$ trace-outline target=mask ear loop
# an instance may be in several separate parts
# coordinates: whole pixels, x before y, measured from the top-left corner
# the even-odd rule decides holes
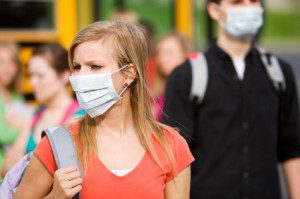
[[[125,92],[129,85],[126,83],[125,84],[120,94],[119,95],[119,96],[123,96],[121,95]]]
[[[129,64],[122,66],[121,68],[112,73],[112,75],[122,70],[128,66]]]
[[[121,95],[125,92],[129,85],[126,83],[125,84],[120,94],[119,95],[119,96],[123,96]],[[129,64],[122,66],[122,67],[113,73],[112,74],[112,75],[122,70],[128,66],[130,65]]]

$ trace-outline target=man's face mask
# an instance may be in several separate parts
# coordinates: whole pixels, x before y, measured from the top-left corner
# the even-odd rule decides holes
[[[69,79],[72,87],[75,92],[78,101],[81,108],[85,110],[92,118],[103,114],[117,102],[128,86],[128,85],[125,86],[119,95],[115,89],[113,85],[112,79],[112,75],[118,72],[128,66],[127,64],[121,68],[112,74],[110,72],[106,72],[99,74],[80,75],[72,76],[71,75]]]
[[[243,7],[233,8],[227,8],[225,9],[221,7],[220,6],[221,10],[227,14],[227,23],[225,23],[220,20],[219,21],[220,25],[226,30],[228,34],[237,39],[243,40],[254,37],[262,26],[263,24],[263,13],[264,11],[262,7],[246,6]]]

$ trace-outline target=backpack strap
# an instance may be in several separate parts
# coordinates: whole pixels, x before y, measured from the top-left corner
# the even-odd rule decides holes
[[[208,65],[204,54],[202,53],[198,53],[197,56],[189,58],[191,65],[192,77],[192,81],[190,93],[190,99],[198,104],[200,104],[201,103],[203,99],[207,88],[208,80]]]
[[[47,136],[50,142],[51,147],[53,152],[56,163],[58,168],[62,168],[72,166],[76,166],[81,173],[83,174],[81,165],[77,155],[76,144],[73,138],[71,133],[67,127],[63,126],[57,126],[59,127],[54,127],[45,129],[42,134],[42,137]]]
[[[286,84],[284,75],[281,68],[278,60],[276,56],[270,54],[264,49],[260,47],[257,47],[261,57],[261,60],[267,72],[270,79],[271,79],[272,83],[278,93],[279,92],[285,91],[286,87]]]
[[[79,171],[80,171],[82,176],[83,176],[84,172],[83,174],[82,166],[77,156],[76,143],[75,143],[71,133],[67,127],[63,126],[58,126],[56,127],[48,128],[43,131],[42,133],[42,137],[47,136],[49,140],[54,156],[58,169],[71,166],[76,166]],[[80,198],[79,193],[72,198],[74,199],[78,199]]]

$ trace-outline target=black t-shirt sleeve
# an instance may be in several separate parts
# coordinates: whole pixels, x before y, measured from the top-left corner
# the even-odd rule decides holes
[[[279,139],[278,146],[278,159],[281,161],[285,161],[292,158],[300,157],[300,143],[299,112],[297,92],[295,80],[293,72],[291,66],[284,61],[280,60],[280,65],[284,74],[286,83],[286,89],[281,98],[280,102],[282,117],[280,125]]]
[[[193,134],[192,136],[193,128],[193,107],[191,102],[189,98],[190,94],[191,82],[191,66],[189,61],[187,60],[173,71],[168,78],[165,93],[165,102],[163,110],[162,122],[178,129],[183,137],[189,142],[192,140]]]

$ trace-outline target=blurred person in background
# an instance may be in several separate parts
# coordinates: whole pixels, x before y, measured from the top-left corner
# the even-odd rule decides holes
[[[139,17],[135,12],[129,10],[123,9],[117,9],[113,11],[111,15],[110,19],[115,20],[116,20],[132,23],[138,23]]]
[[[80,108],[77,101],[76,102],[68,90],[70,71],[68,65],[68,58],[67,51],[62,46],[57,43],[49,43],[36,48],[33,53],[29,63],[30,83],[33,89],[35,99],[41,104],[36,110],[30,125],[29,128],[16,129],[21,132],[13,147],[14,150],[7,154],[2,171],[2,176],[24,155],[34,150],[41,139],[41,132],[45,129],[52,126],[61,125],[79,115],[83,115],[84,113]],[[17,126],[21,126],[23,125],[15,124]]]
[[[145,35],[146,40],[147,44],[148,54],[148,59],[146,67],[146,75],[147,85],[151,92],[154,82],[154,80],[156,72],[156,66],[154,58],[155,49],[154,46],[154,34],[155,32],[153,24],[148,21],[144,20],[140,20],[140,22],[139,22],[142,28]]]
[[[175,68],[184,62],[187,57],[188,51],[188,46],[186,41],[184,37],[178,32],[173,32],[167,34],[160,39],[157,43],[155,53],[155,57],[154,57],[156,65],[156,74],[154,78],[152,89],[152,94],[155,100],[152,104],[152,109],[157,120],[161,121],[161,117],[164,100],[164,95],[166,80],[169,75]]]
[[[218,23],[218,34],[216,40],[204,54],[208,67],[208,82],[205,94],[200,104],[197,103],[198,98],[191,99],[192,67],[190,60],[177,67],[169,77],[167,81],[164,110],[163,121],[169,125],[179,127],[185,134],[196,160],[192,165],[191,199],[219,199],[246,198],[265,199],[269,198],[276,199],[280,198],[280,192],[277,163],[282,162],[291,198],[300,199],[300,138],[298,101],[294,76],[289,64],[281,60],[274,62],[274,55],[267,53],[264,60],[262,54],[254,44],[254,38],[263,24],[263,11],[262,2],[258,0],[209,0],[207,8],[210,17]],[[283,75],[284,82],[276,85],[271,80],[271,72],[266,63],[279,63],[277,68]]]
[[[13,43],[0,42],[0,169],[2,168],[3,160],[9,146],[13,143],[16,138],[18,134],[18,128],[16,127],[23,128],[28,126],[29,122],[28,118],[28,114],[24,115],[22,111],[24,111],[26,105],[23,102],[23,97],[19,94],[18,89],[20,77],[22,73],[21,62],[19,56],[18,46]],[[15,125],[10,121],[14,120],[18,123]],[[22,115],[15,115],[20,113]],[[23,120],[22,122],[19,120]],[[21,125],[24,124],[24,126]]]
[[[156,71],[156,66],[154,58],[155,49],[154,48],[154,27],[152,23],[146,20],[140,19],[140,17],[134,12],[121,7],[121,9],[118,9],[112,12],[111,19],[114,20],[122,21],[135,24],[139,24],[142,28],[145,35],[147,44],[148,52],[148,59],[146,67],[146,76],[147,84],[148,88],[152,91],[152,89],[154,82]]]

